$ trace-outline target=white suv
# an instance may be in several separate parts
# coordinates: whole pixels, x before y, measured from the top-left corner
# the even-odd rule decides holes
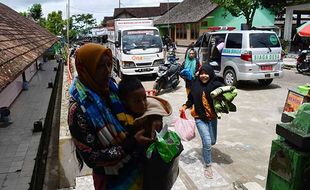
[[[198,53],[200,63],[205,64],[209,64],[214,67],[216,75],[223,78],[226,85],[236,85],[239,80],[258,80],[261,85],[268,86],[273,80],[273,78],[278,78],[283,77],[283,57],[284,55],[278,38],[275,32],[269,31],[241,30],[243,31],[228,31],[208,32],[199,37],[195,44],[195,48]],[[220,53],[216,47],[218,39],[222,39],[224,42],[224,46]]]

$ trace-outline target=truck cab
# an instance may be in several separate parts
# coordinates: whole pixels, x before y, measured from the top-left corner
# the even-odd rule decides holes
[[[109,35],[112,35],[108,41],[108,47],[112,50],[113,58],[114,68],[117,72],[120,78],[124,75],[135,75],[156,74],[160,65],[164,63],[163,44],[159,34],[159,30],[155,27],[151,26],[153,22],[149,23],[150,20],[143,20],[145,25],[148,24],[148,26],[144,26],[142,22],[141,25],[133,24],[141,21],[141,19],[126,19],[130,23],[125,26],[121,26],[121,21],[124,21],[124,19],[120,20],[115,20],[115,31]]]

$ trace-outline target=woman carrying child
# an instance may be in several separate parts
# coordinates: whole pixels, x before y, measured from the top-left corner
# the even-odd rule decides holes
[[[140,190],[142,185],[142,173],[138,162],[134,157],[134,151],[137,145],[145,146],[149,145],[152,141],[151,139],[143,136],[144,131],[142,130],[131,133],[129,129],[121,124],[127,122],[126,113],[118,97],[118,88],[114,80],[110,78],[112,67],[112,51],[98,44],[89,43],[81,47],[77,52],[75,62],[78,75],[73,82],[69,91],[71,98],[68,115],[68,123],[72,138],[76,148],[76,154],[82,170],[83,162],[93,170],[94,190],[121,189]]]
[[[203,148],[202,152],[205,165],[205,171],[204,173],[207,178],[213,178],[213,173],[211,167],[212,160],[211,155],[211,145],[214,145],[216,143],[217,131],[217,117],[214,110],[213,101],[210,94],[213,90],[223,85],[223,84],[217,81],[214,71],[212,67],[208,65],[203,65],[198,72],[198,76],[193,82],[186,102],[179,111],[184,112],[188,108],[192,108],[191,114],[195,119],[196,125],[198,129],[202,142]]]

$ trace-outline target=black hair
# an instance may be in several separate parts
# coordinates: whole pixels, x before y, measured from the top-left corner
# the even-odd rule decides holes
[[[144,88],[141,82],[138,78],[131,76],[125,76],[119,83],[119,96],[121,100],[124,100],[127,95],[131,92],[141,88]]]

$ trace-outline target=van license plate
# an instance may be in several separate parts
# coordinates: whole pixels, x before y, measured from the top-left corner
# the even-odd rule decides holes
[[[272,65],[263,65],[265,66],[261,66],[261,70],[265,70],[263,71],[268,70],[272,70]]]

